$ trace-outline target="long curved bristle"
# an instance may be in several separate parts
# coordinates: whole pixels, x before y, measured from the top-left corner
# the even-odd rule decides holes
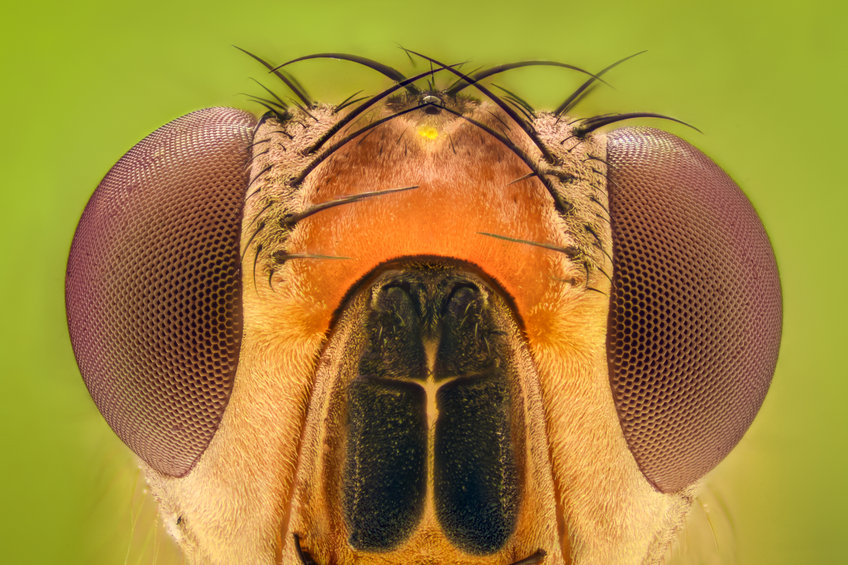
[[[342,147],[360,135],[384,123],[400,116],[422,108],[431,104],[427,103],[423,103],[375,121],[347,135],[342,139],[335,143],[320,154],[301,170],[300,174],[291,180],[291,184],[294,186],[301,184],[306,177],[322,162]]]
[[[333,109],[334,114],[339,112],[340,110],[349,105],[368,97],[364,97],[356,98],[360,93],[361,95],[362,89],[352,94],[347,97],[336,105]]]
[[[573,130],[576,137],[581,138],[601,127],[626,120],[640,118],[656,118],[668,120],[678,123],[691,128],[700,133],[704,133],[701,130],[694,126],[678,119],[669,116],[653,113],[639,112],[630,113],[607,115],[593,117],[582,120],[582,124]]]
[[[253,179],[250,180],[245,190],[246,191],[252,186],[254,182],[255,182],[265,174],[273,168],[273,164],[268,164],[265,168],[255,175]],[[245,200],[249,199],[251,197],[261,191],[261,187],[246,197]]]
[[[555,188],[551,183],[549,178],[540,170],[535,162],[510,139],[482,123],[449,108],[442,106],[438,106],[443,110],[462,119],[483,130],[495,138],[508,148],[526,164],[540,181],[546,189],[554,201],[555,207],[558,212],[562,214],[566,214],[570,212],[573,206],[570,202],[564,201]]]
[[[529,60],[499,65],[478,71],[470,75],[475,82],[503,72],[519,68],[533,66],[551,66],[570,69],[588,75],[594,80],[598,80],[604,82],[599,75],[596,75],[576,66],[555,61],[539,60]],[[458,81],[445,92],[450,95],[454,96],[470,84],[464,81]]]
[[[541,152],[544,159],[550,163],[556,162],[556,158],[545,145],[541,140],[534,128],[503,100],[494,94],[477,81],[454,68],[448,68],[444,63],[414,51],[409,52],[444,68],[458,77],[463,79],[478,90],[497,105],[524,131]]]
[[[244,250],[242,253],[240,262],[243,262],[247,252],[256,236],[264,229],[266,224],[264,220],[259,222],[256,229],[250,237],[245,245]]]
[[[507,95],[505,99],[506,101],[510,102],[525,115],[528,119],[533,120],[536,118],[535,109],[525,100],[513,92],[499,85],[491,85],[499,89]]]
[[[331,127],[317,140],[307,149],[307,153],[313,153],[323,146],[329,139],[366,110],[399,89],[404,87],[431,74],[430,70],[415,75],[400,82],[371,97],[365,102],[348,113]]]
[[[247,97],[251,101],[259,104],[271,111],[280,116],[284,115],[288,110],[288,109],[284,102],[272,100],[267,98],[260,97],[246,93],[239,93],[242,95]]]
[[[609,65],[590,78],[574,91],[554,112],[555,116],[559,116],[566,113],[582,100],[585,95],[588,94],[595,82],[598,81],[604,82],[600,77],[607,72],[622,63],[637,56],[647,51],[643,50],[615,62]]]
[[[245,230],[249,229],[254,223],[259,218],[269,209],[278,203],[274,201],[270,201],[260,210],[256,213],[251,221],[244,229]]]
[[[285,108],[285,102],[273,91],[255,78],[250,77],[250,81],[251,79],[267,92],[278,102],[280,106]]]
[[[352,62],[368,67],[399,83],[405,81],[406,77],[397,70],[392,67],[371,59],[357,55],[342,53],[318,53],[304,56],[290,60],[274,68],[274,70],[278,70],[287,65],[297,62],[310,59],[325,58],[341,60]],[[413,96],[419,94],[419,90],[411,82],[405,86]]]
[[[302,86],[294,80],[283,73],[275,69],[273,65],[256,55],[240,47],[233,45],[236,48],[260,63],[286,84],[286,86],[308,107],[312,107],[315,105]]]

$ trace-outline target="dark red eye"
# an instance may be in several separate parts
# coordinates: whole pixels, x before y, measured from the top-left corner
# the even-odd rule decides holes
[[[607,353],[612,389],[626,440],[644,474],[659,490],[671,493],[693,483],[716,465],[736,445],[755,417],[769,386],[777,360],[782,320],[781,291],[772,247],[755,211],[735,183],[714,163],[694,147],[669,133],[647,128],[621,128],[608,134],[608,186],[613,238],[614,273],[608,327]]]
[[[107,174],[88,203],[75,234],[67,267],[66,302],[72,345],[84,380],[101,413],[120,438],[156,471],[177,477],[187,473],[213,437],[230,396],[241,340],[240,225],[254,117],[236,109],[212,108],[190,113],[163,126],[132,148]]]

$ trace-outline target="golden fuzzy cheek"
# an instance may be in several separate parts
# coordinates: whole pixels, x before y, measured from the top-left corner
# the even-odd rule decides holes
[[[636,564],[661,563],[690,506],[695,484],[737,444],[763,401],[776,361],[781,325],[780,286],[771,246],[755,212],[735,183],[702,153],[676,136],[648,128],[622,128],[603,134],[598,128],[635,115],[611,115],[575,120],[561,114],[515,109],[477,83],[483,102],[461,92],[476,81],[462,75],[450,89],[422,91],[398,72],[365,59],[340,56],[378,69],[397,83],[382,94],[345,109],[308,102],[309,109],[272,110],[259,120],[237,109],[213,108],[194,112],[160,128],[129,151],[98,186],[80,221],[69,258],[66,295],[71,342],[87,387],[110,426],[141,459],[166,525],[194,563]]]

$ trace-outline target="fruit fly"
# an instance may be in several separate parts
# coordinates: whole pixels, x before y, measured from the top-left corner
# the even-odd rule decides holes
[[[86,386],[105,420],[138,457],[167,528],[193,563],[216,564],[660,564],[684,521],[700,479],[737,444],[758,411],[773,376],[782,328],[781,292],[773,250],[756,212],[735,183],[703,153],[670,132],[621,124],[630,118],[665,117],[645,112],[576,117],[574,108],[612,66],[595,73],[552,61],[523,61],[470,72],[419,54],[430,70],[409,76],[379,62],[353,55],[324,52],[275,66],[252,54],[294,94],[289,104],[269,89],[261,118],[233,108],[206,108],[160,127],[125,154],[97,187],[79,222],[67,263],[66,302],[71,341]],[[333,105],[315,102],[288,72],[288,64],[308,58],[335,58],[368,66],[386,76],[392,85],[374,95]],[[491,76],[530,65],[560,66],[585,75],[585,82],[554,111],[537,111],[517,95],[490,85]]]

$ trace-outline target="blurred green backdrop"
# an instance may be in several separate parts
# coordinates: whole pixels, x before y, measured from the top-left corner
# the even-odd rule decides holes
[[[6,564],[180,563],[168,539],[155,526],[155,508],[144,496],[132,457],[101,420],[79,377],[66,334],[63,299],[64,266],[73,231],[89,195],[110,166],[137,141],[167,121],[200,107],[227,104],[257,111],[239,92],[259,92],[248,77],[264,78],[262,69],[230,46],[235,43],[277,62],[316,51],[356,52],[409,69],[398,43],[451,61],[491,64],[527,58],[554,58],[596,70],[635,51],[649,51],[608,75],[615,88],[601,88],[577,112],[640,111],[667,113],[699,126],[704,134],[656,122],[693,142],[724,167],[747,192],[769,230],[782,272],[785,307],[784,341],[775,382],[756,423],[734,453],[712,474],[676,560],[680,563],[792,564],[848,563],[843,537],[847,529],[845,475],[848,429],[844,409],[848,386],[841,350],[845,345],[846,184],[841,173],[848,113],[845,102],[847,50],[845,4],[820,0],[805,3],[720,0],[707,3],[436,0],[413,2],[150,0],[145,3],[52,1],[6,4],[0,25],[3,125],[1,160],[4,183],[0,213],[3,306],[0,484],[3,490],[0,535]],[[334,102],[361,88],[374,92],[383,79],[347,63],[304,62],[292,70],[321,99]],[[518,70],[499,81],[541,107],[553,107],[578,83],[579,77],[554,69]]]

